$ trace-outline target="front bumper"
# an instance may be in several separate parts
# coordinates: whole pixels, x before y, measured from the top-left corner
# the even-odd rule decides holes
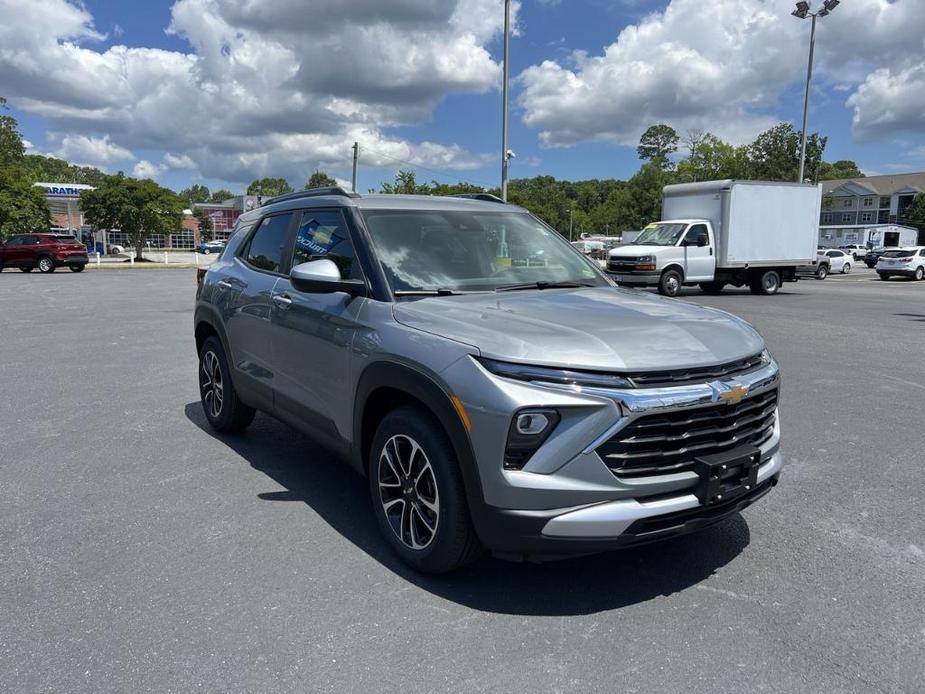
[[[660,277],[660,273],[656,271],[650,272],[635,272],[617,271],[608,269],[607,273],[616,282],[621,284],[645,286],[658,284]]]
[[[478,373],[454,374],[449,382],[467,385],[458,391],[472,421],[472,444],[484,498],[470,501],[473,520],[482,543],[501,554],[541,557],[596,552],[692,531],[735,513],[767,493],[778,480],[781,470],[779,418],[775,410],[774,434],[759,445],[761,462],[755,489],[724,504],[702,506],[693,492],[700,478],[690,470],[626,477],[612,471],[597,452],[601,445],[640,418],[716,406],[718,395],[733,385],[747,386],[750,398],[780,387],[779,368],[773,360],[753,371],[716,380],[664,387],[621,390],[521,382],[496,376],[467,359],[455,367],[468,369],[472,364]],[[503,470],[502,460],[511,413],[523,407],[553,407],[562,414],[562,422],[522,470]]]

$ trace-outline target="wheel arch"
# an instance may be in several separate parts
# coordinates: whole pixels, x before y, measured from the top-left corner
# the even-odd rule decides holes
[[[377,362],[366,367],[358,381],[355,399],[351,464],[364,475],[368,474],[368,453],[378,424],[389,411],[406,404],[414,404],[422,407],[432,414],[448,436],[458,460],[470,509],[484,503],[475,457],[468,434],[452,402],[447,388],[434,377],[407,365],[393,362]]]

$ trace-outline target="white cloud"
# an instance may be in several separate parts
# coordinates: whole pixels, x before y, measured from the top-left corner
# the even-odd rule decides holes
[[[599,56],[576,51],[564,62],[545,61],[526,70],[518,77],[524,88],[520,98],[524,123],[540,130],[541,140],[552,147],[597,140],[634,145],[646,126],[665,121],[680,131],[694,127],[704,128],[734,142],[744,142],[783,116],[798,120],[800,113],[780,114],[776,109],[781,92],[804,79],[809,26],[789,16],[789,8],[778,0],[712,0],[708,12],[702,0],[670,0],[664,11],[649,14],[637,24],[625,27]],[[819,24],[817,36],[817,67],[820,80],[856,90],[847,103],[855,109],[854,133],[860,137],[884,136],[895,126],[925,132],[923,109],[905,108],[899,101],[918,85],[916,68],[924,67],[922,29],[925,24],[925,3],[920,0],[855,0],[842,4]],[[875,71],[887,64],[889,81]],[[865,84],[871,99],[862,98]],[[873,99],[886,99],[875,108]],[[920,86],[915,105],[923,93]]]
[[[164,163],[171,168],[178,169],[195,169],[196,165],[192,158],[185,154],[179,155],[175,155],[169,152],[164,154]]]
[[[75,134],[62,135],[57,133],[51,133],[48,139],[56,145],[52,152],[53,156],[75,163],[104,167],[117,162],[131,161],[136,158],[130,150],[115,143],[108,134],[101,137],[97,137]]]
[[[162,164],[156,164],[144,159],[142,159],[136,163],[133,169],[132,174],[134,177],[144,179],[156,179],[168,168]]]
[[[889,136],[912,132],[925,132],[925,60],[920,64],[896,71],[887,68],[877,70],[868,76],[846,103],[854,109],[853,131],[857,139],[864,141],[882,139]]]
[[[122,147],[168,152],[163,161],[171,168],[194,166],[205,176],[243,182],[269,173],[298,180],[323,162],[349,167],[350,145],[358,137],[373,150],[403,152],[403,158],[446,168],[464,168],[479,157],[451,144],[412,143],[384,134],[386,128],[417,123],[429,118],[437,104],[448,94],[482,92],[498,88],[500,67],[486,48],[500,33],[503,19],[499,0],[392,0],[386,4],[375,0],[315,0],[309,13],[301,0],[179,0],[173,5],[168,31],[188,41],[190,52],[120,46],[96,47],[102,38],[88,9],[74,0],[0,0],[0,91],[18,107],[45,117],[54,131],[112,138]]]

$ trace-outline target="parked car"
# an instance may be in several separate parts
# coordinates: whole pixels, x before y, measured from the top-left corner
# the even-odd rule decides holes
[[[881,255],[888,250],[898,250],[898,248],[892,247],[880,247],[869,250],[863,259],[868,268],[874,268]]]
[[[859,245],[847,245],[843,246],[839,246],[839,249],[852,256],[853,260],[858,261],[865,257],[868,250],[867,247]]]
[[[478,557],[483,547],[510,558],[538,558],[594,552],[675,536],[720,520],[758,500],[778,482],[782,463],[778,417],[779,369],[757,331],[726,312],[616,288],[593,261],[580,254],[555,231],[520,207],[482,200],[429,196],[359,195],[329,188],[291,193],[240,216],[224,254],[200,277],[194,319],[201,401],[207,424],[224,435],[242,431],[261,409],[309,434],[366,475],[373,511],[385,540],[404,561],[420,571],[446,572]]]
[[[72,272],[81,272],[88,262],[87,248],[73,236],[61,234],[43,233],[33,233],[31,234],[17,234],[10,237],[0,246],[0,270],[8,267],[18,268],[25,273],[37,268],[41,273],[52,273],[57,267],[67,266]]]
[[[226,246],[225,242],[221,241],[210,241],[201,243],[196,248],[197,253],[205,254],[220,253]]]
[[[797,266],[797,275],[806,275],[810,274],[823,281],[830,272],[831,268],[830,259],[823,251],[818,251],[814,263]]]
[[[887,280],[894,275],[909,277],[916,281],[921,281],[925,276],[925,247],[912,247],[901,249],[885,251],[881,256],[876,266],[876,270],[881,280]]]
[[[852,268],[854,263],[853,257],[846,251],[838,249],[829,249],[822,252],[828,259],[830,265],[829,272],[838,272],[842,274],[848,274]]]

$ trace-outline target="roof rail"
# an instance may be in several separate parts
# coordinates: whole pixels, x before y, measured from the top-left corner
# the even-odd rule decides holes
[[[327,196],[342,196],[350,198],[357,198],[361,196],[354,192],[349,192],[338,186],[332,186],[330,187],[321,187],[297,191],[273,197],[263,202],[261,206],[272,204],[285,201],[310,197]]]
[[[484,201],[494,202],[502,204],[507,204],[504,200],[494,195],[487,193],[464,193],[460,194],[454,194],[447,197],[450,197],[472,199]]]

